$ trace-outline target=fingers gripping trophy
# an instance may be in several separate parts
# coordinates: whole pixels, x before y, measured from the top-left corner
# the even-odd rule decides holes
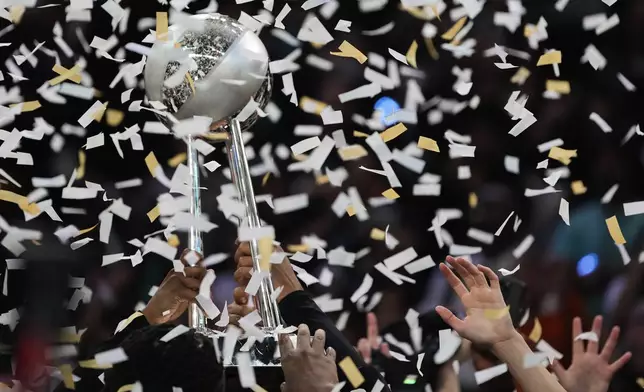
[[[255,229],[261,225],[256,206],[249,168],[245,153],[242,132],[249,129],[257,119],[256,109],[265,107],[269,100],[272,88],[272,80],[268,68],[269,59],[267,51],[258,36],[235,20],[220,14],[190,16],[189,22],[171,26],[166,38],[158,37],[148,57],[144,75],[147,96],[152,101],[159,101],[167,107],[169,113],[160,119],[170,128],[180,121],[192,119],[196,116],[211,118],[210,130],[222,135],[226,143],[231,174],[246,215],[243,224]],[[275,347],[275,331],[281,322],[276,301],[272,295],[274,291],[269,275],[265,274],[255,297],[256,307],[262,319],[263,329],[267,336],[264,348],[255,350],[255,360],[259,359],[266,363],[273,359],[273,350],[267,347]],[[191,214],[197,219],[201,211],[198,158],[195,142],[196,134],[187,135],[188,158],[191,180]],[[189,326],[203,333],[208,333],[205,314],[195,303],[189,309]],[[189,244],[191,249],[203,254],[201,235],[197,227],[190,227]],[[259,240],[250,240],[255,273],[261,271],[259,245]],[[270,359],[262,358],[262,349],[266,355],[270,352]]]

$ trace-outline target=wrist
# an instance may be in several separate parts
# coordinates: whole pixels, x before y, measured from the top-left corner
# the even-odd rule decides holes
[[[146,319],[149,324],[152,325],[157,325],[162,323],[159,321],[158,317],[155,317],[153,312],[150,308],[146,307],[141,312]]]
[[[522,346],[525,346],[526,344],[523,338],[520,333],[514,330],[508,338],[496,343],[492,345],[491,350],[494,355],[498,358],[502,360],[511,352]]]
[[[278,297],[277,300],[278,303],[282,302],[286,297],[295,292],[302,291],[304,289],[300,286],[290,286],[284,285],[283,288]]]

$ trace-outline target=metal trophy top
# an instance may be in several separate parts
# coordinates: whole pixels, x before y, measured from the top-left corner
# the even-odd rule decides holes
[[[266,49],[259,37],[236,20],[220,14],[192,15],[181,23],[170,26],[166,40],[157,40],[149,53],[144,73],[147,96],[150,100],[162,102],[178,121],[198,116],[212,117],[213,125],[223,120],[226,124],[239,113],[252,97],[260,108],[264,108],[269,101],[272,90],[272,80],[268,69],[269,57]],[[242,131],[249,129],[257,119],[256,113],[240,123]]]

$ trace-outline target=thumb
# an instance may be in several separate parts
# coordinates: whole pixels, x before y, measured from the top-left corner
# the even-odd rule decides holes
[[[442,306],[438,306],[434,309],[437,313],[451,328],[462,336],[461,332],[462,332],[465,326],[465,323],[451,312],[450,310]]]
[[[561,380],[565,377],[566,371],[560,362],[556,359],[555,359],[551,367],[556,376],[559,380]]]

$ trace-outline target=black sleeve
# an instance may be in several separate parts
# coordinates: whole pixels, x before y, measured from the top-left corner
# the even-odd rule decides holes
[[[89,360],[93,359],[95,354],[118,347],[133,331],[143,328],[150,325],[144,315],[140,315],[132,320],[123,330],[117,333],[108,340],[96,347],[88,347],[81,337],[79,345],[79,361]],[[80,366],[73,370],[73,374],[79,377],[81,380],[75,383],[75,392],[91,392],[102,391],[103,384],[98,377],[107,370],[101,369],[84,368]],[[59,392],[72,391],[66,388],[62,382],[56,388],[53,392]]]
[[[389,392],[390,390],[381,374],[373,367],[366,364],[362,358],[341,332],[337,328],[332,320],[323,312],[319,308],[310,296],[305,291],[297,291],[290,294],[279,303],[279,309],[282,317],[287,325],[297,326],[300,324],[306,324],[312,333],[318,329],[324,330],[326,334],[326,343],[327,347],[333,347],[337,354],[338,362],[349,355],[362,374],[366,381],[359,387],[368,391],[372,389],[375,384],[380,380],[384,385],[382,391]],[[347,381],[342,370],[337,370],[341,381]],[[345,389],[352,390],[351,385],[347,382]]]

